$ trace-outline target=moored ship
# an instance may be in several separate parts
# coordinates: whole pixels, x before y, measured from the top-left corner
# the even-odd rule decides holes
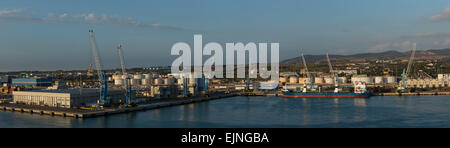
[[[288,90],[283,90],[282,93],[281,97],[294,98],[365,98],[370,97],[371,93],[370,92],[366,90],[366,86],[364,84],[360,83],[358,83],[355,87],[355,88],[354,92],[340,92],[336,90],[334,91],[336,92],[306,92],[306,88],[305,86],[303,92],[295,92]]]

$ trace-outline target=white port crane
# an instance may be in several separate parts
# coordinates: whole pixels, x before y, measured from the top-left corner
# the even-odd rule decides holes
[[[405,92],[409,92],[408,91],[406,88],[406,82],[408,78],[409,73],[411,70],[411,69],[415,55],[416,51],[417,44],[415,43],[414,42],[413,47],[410,59],[409,60],[406,70],[404,69],[403,68],[402,81],[400,84],[400,86],[397,91],[401,93]]]
[[[124,57],[121,44],[120,43],[117,47],[120,59],[121,66],[122,72],[122,73],[125,77],[125,94],[126,92],[124,103],[127,106],[132,105],[132,93],[131,84],[131,80],[126,71],[124,59]]]
[[[301,55],[302,59],[302,63],[303,63],[305,68],[305,72],[307,75],[307,77],[310,77],[310,75],[306,62],[303,52]]]
[[[407,67],[406,73],[405,77],[406,76],[407,79],[408,77],[408,76],[411,70],[411,66],[412,67],[415,56],[416,50],[416,42],[415,44],[414,42],[413,47],[410,59],[409,60]]]
[[[93,50],[93,54],[95,61],[95,65],[99,79],[101,91],[100,89],[100,97],[97,103],[97,108],[101,108],[105,106],[109,106],[110,105],[107,96],[108,87],[106,79],[106,73],[102,71],[102,66],[100,58],[93,33],[93,30],[89,30],[90,39],[92,48]]]
[[[336,93],[340,92],[339,91],[338,85],[337,78],[336,74],[333,68],[330,60],[329,55],[330,54],[326,53],[326,56],[330,71],[331,74],[333,78],[335,84],[335,88],[334,92]]]

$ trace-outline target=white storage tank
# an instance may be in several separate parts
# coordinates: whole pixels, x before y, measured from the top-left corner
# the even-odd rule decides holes
[[[289,83],[298,83],[298,78],[296,76],[293,76],[289,77]]]
[[[171,85],[175,84],[175,80],[177,79],[174,78],[168,78],[168,83],[165,84]]]
[[[167,78],[164,79],[164,84],[167,84],[165,85],[169,84],[169,79]]]
[[[384,78],[386,79],[385,82],[390,84],[395,83],[397,83],[397,78],[394,76],[388,76]]]
[[[196,80],[194,76],[195,75],[191,73],[189,76],[189,84],[192,85],[196,84]]]
[[[138,74],[137,74],[132,77],[135,79],[140,79],[138,80],[143,79],[142,75]]]
[[[122,76],[123,75],[113,75],[112,77],[114,80],[119,79],[123,79]]]
[[[163,80],[159,78],[155,78],[154,80],[154,84],[157,85],[162,85],[163,84]]]
[[[379,76],[376,76],[374,79],[374,83],[376,84],[380,84],[384,83],[384,81],[383,77]]]
[[[151,83],[149,79],[142,79],[141,82],[142,85],[150,85]]]
[[[150,74],[144,74],[144,78],[142,79],[147,79],[148,80],[152,79],[153,76]]]
[[[337,80],[339,83],[347,83],[347,78],[345,77],[338,77]]]
[[[287,80],[286,77],[280,77],[280,82],[284,83],[288,81]]]
[[[136,85],[140,85],[141,81],[140,79],[131,79],[130,82],[131,80],[131,85],[136,86]]]
[[[121,85],[124,85],[124,79],[115,79],[114,81],[114,85],[119,85],[117,86]]]
[[[307,82],[305,83],[310,84],[310,78],[301,78],[303,77],[299,78],[299,82],[300,84],[304,84],[304,82]]]
[[[354,78],[353,76],[351,80],[353,84],[354,83],[359,82],[368,83],[373,83],[373,81],[371,77],[363,76],[354,76]]]
[[[314,78],[314,83],[319,84],[323,84],[324,82],[324,78],[322,77],[318,77]]]
[[[325,79],[325,83],[328,84],[334,84],[334,79],[331,77],[326,77]]]
[[[177,84],[179,85],[183,85],[184,79],[183,78],[179,78],[178,80],[177,78]]]

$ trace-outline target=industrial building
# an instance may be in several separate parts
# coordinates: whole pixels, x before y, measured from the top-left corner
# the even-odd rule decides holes
[[[90,89],[85,88],[81,89],[76,89],[54,90],[47,90],[25,91],[13,91],[13,102],[18,104],[22,103],[32,105],[36,105],[54,107],[66,108],[81,107],[85,107],[95,105],[100,96],[99,89]],[[122,90],[118,90],[110,89],[108,92],[108,99],[114,104],[118,104],[124,96],[124,92]]]
[[[38,87],[49,87],[53,85],[53,79],[51,78],[13,78],[12,81],[12,86],[21,86]]]
[[[449,78],[441,77],[438,76],[438,79],[407,79],[406,82],[406,87],[409,88],[438,88],[449,87],[450,81],[450,76]]]

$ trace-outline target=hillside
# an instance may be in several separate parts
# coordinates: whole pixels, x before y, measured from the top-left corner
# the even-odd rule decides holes
[[[400,60],[409,59],[410,55],[411,55],[411,51],[404,52],[392,51],[385,51],[387,52],[375,53],[364,53],[349,55],[329,55],[331,60],[336,61],[344,61],[359,62],[363,62],[381,60]],[[416,54],[416,59],[450,59],[450,48],[446,49],[432,49],[424,51],[417,51]],[[308,63],[315,63],[319,62],[326,61],[326,59],[325,55],[305,55],[305,59],[306,59]],[[288,59],[281,62],[283,64],[297,64],[301,63],[301,57],[295,57],[297,58]]]

